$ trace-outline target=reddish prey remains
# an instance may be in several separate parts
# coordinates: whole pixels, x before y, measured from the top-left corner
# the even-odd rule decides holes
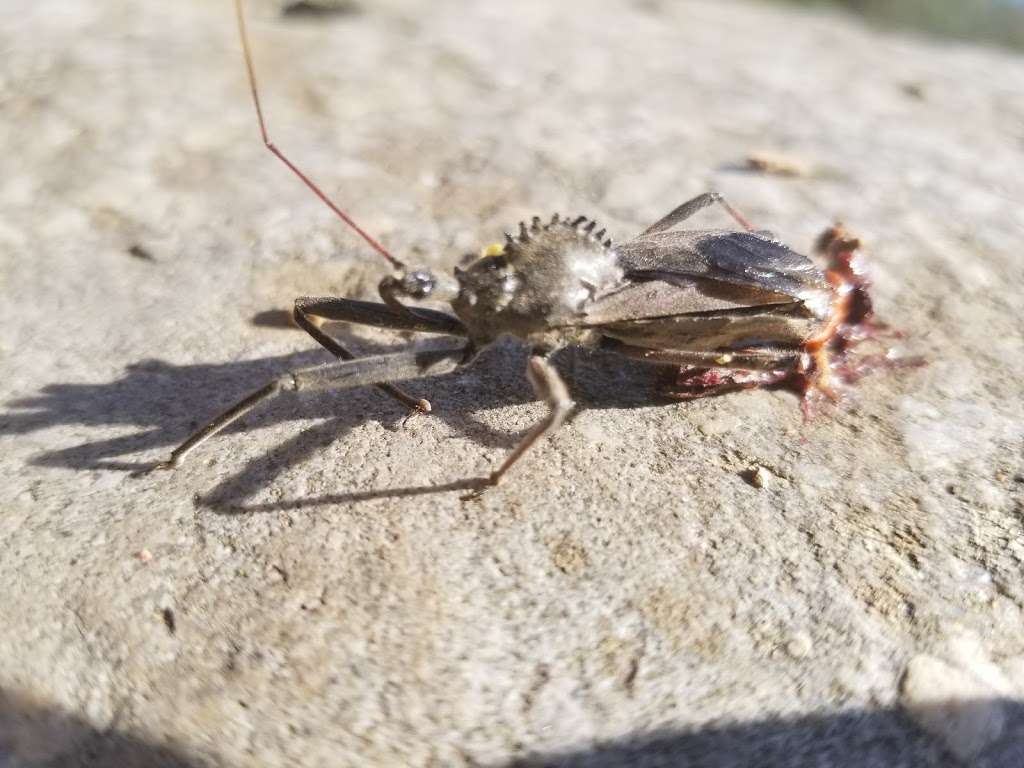
[[[834,401],[838,399],[843,387],[853,383],[874,370],[899,367],[918,367],[924,363],[919,357],[893,358],[887,351],[855,357],[851,352],[864,341],[879,341],[883,336],[898,337],[904,335],[876,319],[870,292],[870,279],[859,239],[851,234],[840,222],[824,230],[814,245],[814,251],[825,264],[825,278],[833,292],[828,316],[822,328],[804,342],[801,358],[793,368],[768,371],[682,366],[664,387],[663,393],[674,399],[688,400],[720,395],[744,389],[763,388],[782,388],[791,390],[800,395],[805,416],[809,416],[813,395],[821,394]]]

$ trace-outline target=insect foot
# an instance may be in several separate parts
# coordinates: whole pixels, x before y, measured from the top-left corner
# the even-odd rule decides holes
[[[159,470],[170,470],[179,466],[189,452],[252,410],[262,402],[283,392],[294,391],[299,388],[299,381],[294,373],[287,373],[271,381],[216,417],[174,449],[168,459],[138,473],[143,474]]]

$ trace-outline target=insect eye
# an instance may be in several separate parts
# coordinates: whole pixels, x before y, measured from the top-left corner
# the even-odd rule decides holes
[[[408,296],[415,299],[422,299],[431,294],[435,287],[436,282],[434,276],[429,272],[423,270],[419,270],[406,274],[402,280],[402,291]]]

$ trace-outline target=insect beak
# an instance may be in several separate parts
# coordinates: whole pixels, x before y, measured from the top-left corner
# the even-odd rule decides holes
[[[429,298],[435,301],[449,303],[455,298],[459,291],[460,287],[457,277],[454,278],[444,274],[439,275],[431,275],[433,282],[433,286]]]

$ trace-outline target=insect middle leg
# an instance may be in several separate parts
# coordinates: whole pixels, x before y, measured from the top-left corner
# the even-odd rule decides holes
[[[717,203],[742,227],[748,231],[754,231],[750,222],[717,191],[712,191],[700,195],[683,203],[641,233],[641,236],[661,232],[672,228],[710,205]]]
[[[491,485],[497,485],[509,470],[537,441],[558,429],[562,424],[574,405],[566,385],[552,364],[543,356],[535,355],[530,358],[527,369],[527,377],[538,397],[546,401],[549,412],[521,441],[505,460],[498,469],[491,473],[489,480]]]
[[[293,316],[296,324],[327,350],[340,359],[345,360],[353,360],[356,356],[333,338],[321,330],[313,318],[322,317],[326,319],[345,319],[325,317],[322,310],[329,308],[330,303],[345,300],[317,299],[310,297],[301,297],[295,301]],[[390,383],[380,383],[376,387],[415,412],[427,413],[431,412],[431,404],[425,399],[413,397],[400,388]]]
[[[373,384],[378,385],[397,380],[404,380],[444,374],[454,370],[465,358],[467,349],[465,342],[424,349],[352,359],[289,372],[279,376],[226,410],[196,431],[172,451],[168,460],[157,465],[153,469],[169,469],[179,466],[187,454],[213,436],[255,408],[259,404],[284,392],[344,389]]]

